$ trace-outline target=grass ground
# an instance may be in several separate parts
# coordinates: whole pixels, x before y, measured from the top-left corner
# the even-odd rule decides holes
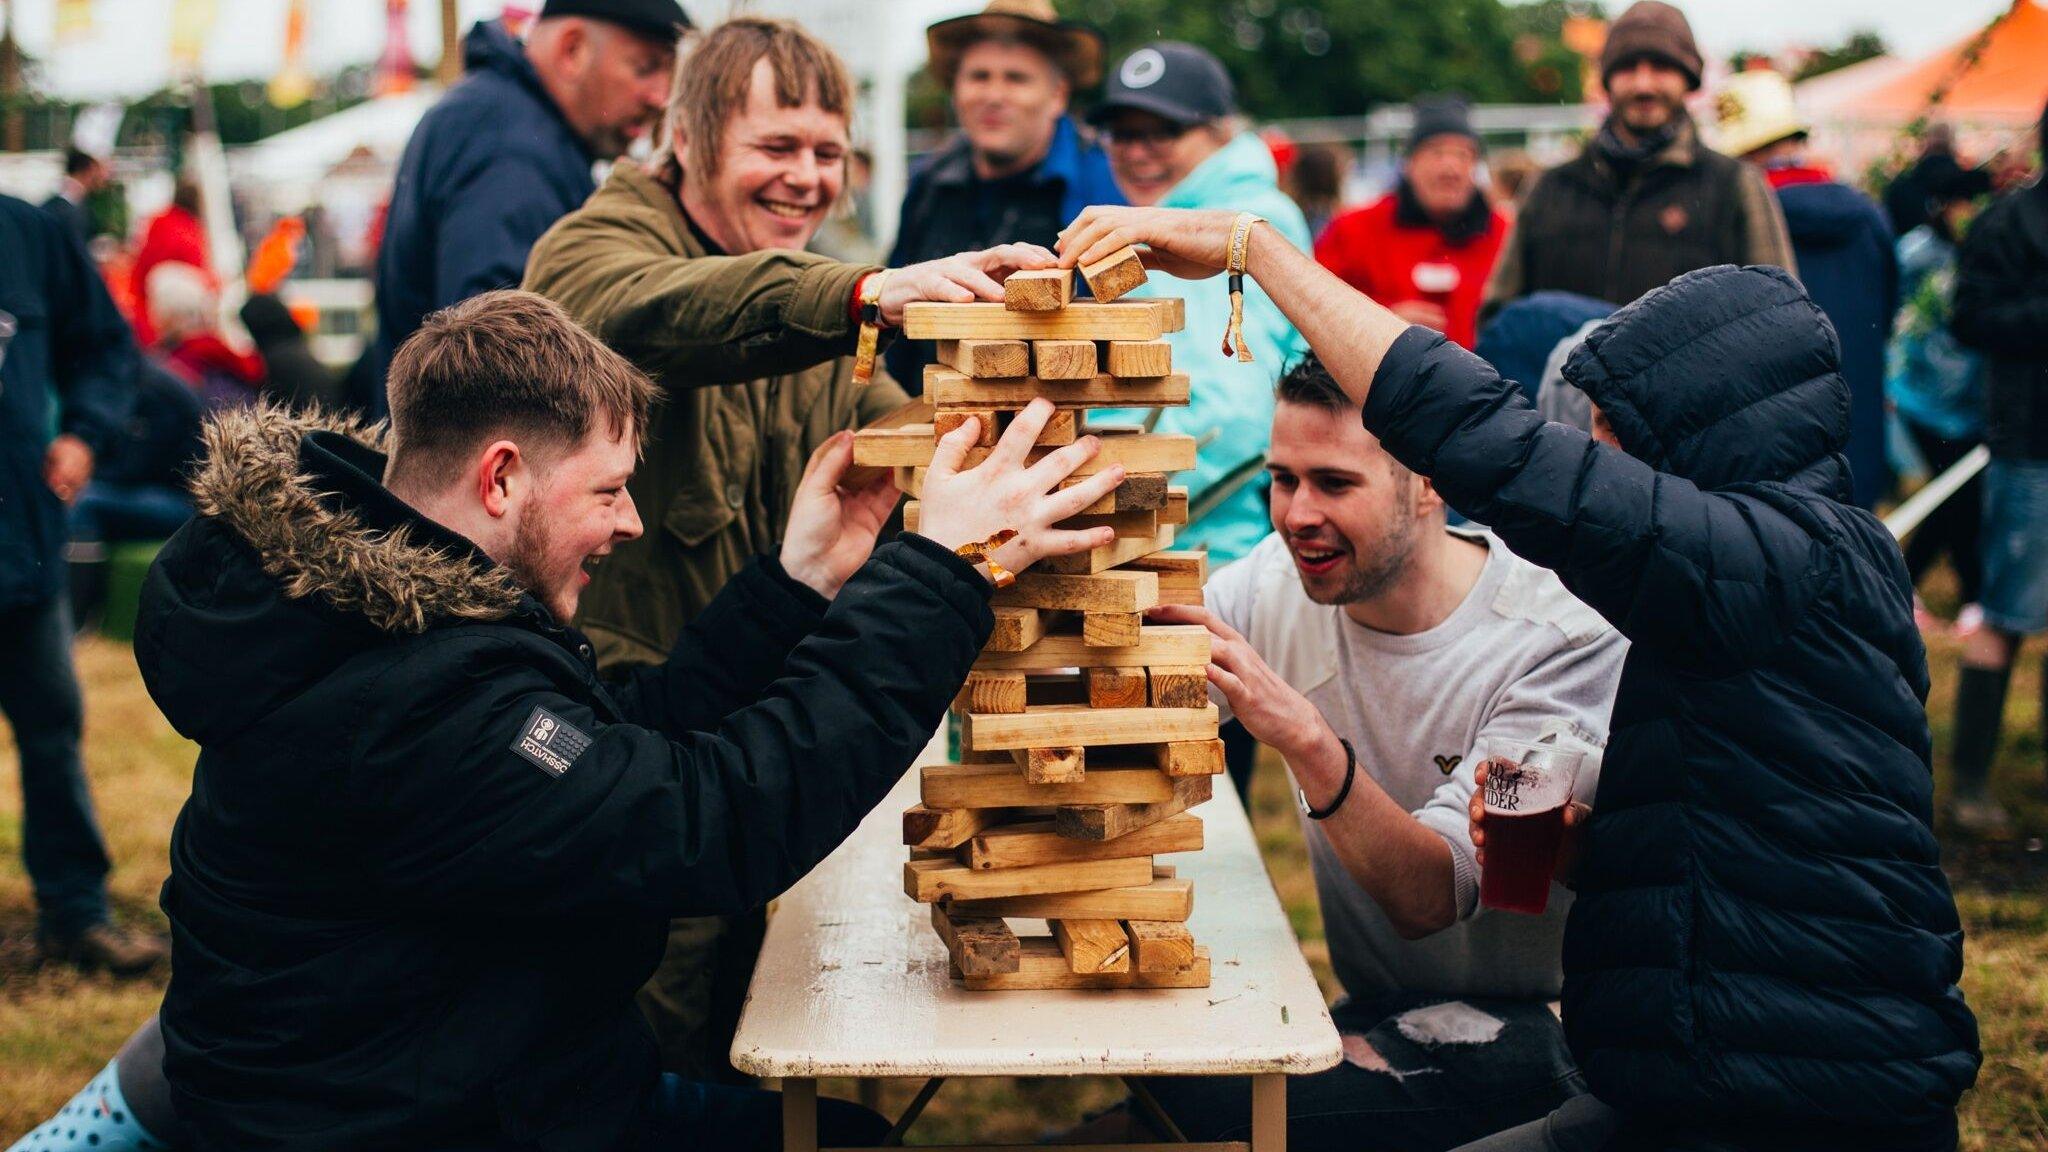
[[[2037,644],[2023,657],[1995,779],[1999,793],[2019,818],[2020,834],[2008,842],[1979,845],[1948,837],[1945,858],[1969,936],[1963,986],[1981,1025],[1985,1062],[1976,1088],[1963,1102],[1964,1149],[2048,1152],[2048,914],[2048,789],[2044,789],[2038,669],[2044,646]],[[33,949],[33,907],[21,865],[19,792],[11,743],[0,728],[0,1144],[10,1141],[62,1105],[158,1004],[160,982],[125,983],[36,965]],[[128,647],[91,639],[77,653],[88,705],[87,764],[115,867],[111,888],[116,917],[128,923],[162,929],[155,896],[164,877],[169,830],[188,789],[195,751],[158,715],[141,685]],[[969,1139],[1031,1141],[1060,1130],[1121,1096],[1113,1080],[990,1079],[951,1082],[941,1091],[914,1134],[921,1143]],[[1266,762],[1253,793],[1253,817],[1272,877],[1326,993],[1334,994],[1317,908],[1283,774],[1277,762]],[[1936,678],[1930,706],[1938,750],[1947,751],[1956,645],[1937,639],[1929,655]],[[893,1115],[916,1089],[911,1082],[884,1083],[880,1105]],[[853,1098],[853,1084],[827,1081],[827,1093]]]

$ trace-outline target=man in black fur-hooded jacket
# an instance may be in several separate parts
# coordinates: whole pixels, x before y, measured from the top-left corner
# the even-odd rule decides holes
[[[365,429],[264,408],[218,418],[195,486],[200,514],[167,544],[148,576],[136,644],[150,694],[179,731],[201,745],[192,794],[177,822],[162,903],[173,929],[173,974],[162,1009],[166,1069],[178,1115],[197,1149],[779,1148],[779,1107],[772,1093],[664,1079],[632,996],[660,959],[669,917],[733,912],[765,903],[829,853],[893,784],[928,739],[992,627],[987,578],[953,550],[1011,527],[1019,534],[991,557],[1006,568],[1104,543],[1110,529],[1051,530],[1121,481],[1115,468],[1046,496],[1096,449],[1086,439],[1026,472],[1022,463],[1052,407],[1029,409],[981,467],[959,472],[975,427],[940,442],[917,534],[873,547],[897,494],[885,480],[849,489],[850,435],[829,439],[801,481],[781,554],[746,567],[683,634],[667,662],[601,685],[588,643],[567,624],[591,563],[641,530],[627,487],[653,388],[646,378],[538,296],[501,291],[432,316],[393,361],[391,457]],[[881,1118],[851,1107],[824,1116],[828,1142],[879,1143]]]
[[[1793,277],[1779,268],[1718,266],[1683,275],[1612,316],[1569,359],[1564,374],[1594,402],[1594,435],[1544,420],[1482,361],[1355,293],[1266,228],[1224,213],[1092,208],[1062,238],[1062,261],[1087,262],[1128,243],[1151,245],[1150,265],[1189,276],[1225,265],[1234,232],[1245,231],[1243,265],[1302,331],[1390,453],[1524,558],[1547,568],[1630,641],[1564,943],[1563,1020],[1568,1042],[1591,1091],[1528,1131],[1510,1130],[1469,1149],[1953,1149],[1956,1104],[1981,1062],[1974,1018],[1958,989],[1963,935],[1932,830],[1926,655],[1911,615],[1911,584],[1895,541],[1872,515],[1848,504],[1847,396],[1834,329]]]

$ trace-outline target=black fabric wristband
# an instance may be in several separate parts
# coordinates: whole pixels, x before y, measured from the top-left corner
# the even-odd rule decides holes
[[[1346,769],[1344,779],[1337,795],[1326,807],[1318,810],[1309,804],[1304,791],[1297,790],[1302,810],[1312,820],[1321,821],[1336,813],[1347,799],[1357,772],[1357,761],[1355,750],[1348,740],[1339,736],[1339,742],[1346,754]]]

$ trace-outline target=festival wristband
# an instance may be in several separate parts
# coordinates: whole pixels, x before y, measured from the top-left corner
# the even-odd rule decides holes
[[[871,381],[875,367],[882,323],[879,306],[879,299],[891,270],[885,269],[862,278],[855,294],[859,304],[859,326],[853,374],[854,387],[863,387]]]
[[[1266,221],[1255,213],[1245,212],[1239,214],[1234,222],[1227,258],[1230,316],[1222,344],[1222,351],[1227,356],[1234,356],[1239,362],[1252,362],[1253,354],[1242,333],[1244,279],[1250,231],[1257,224]]]
[[[956,554],[971,563],[985,564],[992,584],[998,589],[1006,588],[1014,584],[1016,576],[993,560],[992,553],[1016,537],[1017,533],[1015,529],[1003,529],[982,542],[963,545],[956,549]]]

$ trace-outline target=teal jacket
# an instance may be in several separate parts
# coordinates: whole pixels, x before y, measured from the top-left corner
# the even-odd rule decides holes
[[[1184,296],[1187,326],[1169,337],[1175,371],[1190,375],[1191,404],[1163,410],[1154,431],[1194,435],[1199,445],[1197,468],[1175,478],[1188,487],[1192,508],[1203,508],[1218,487],[1249,470],[1252,478],[1181,531],[1175,547],[1208,547],[1213,566],[1239,559],[1271,529],[1266,507],[1263,465],[1274,407],[1273,389],[1280,373],[1307,352],[1306,342],[1260,287],[1246,279],[1243,333],[1255,356],[1250,364],[1222,355],[1221,346],[1230,313],[1227,276],[1187,282],[1161,275],[1133,292],[1133,296]],[[1278,187],[1278,172],[1266,146],[1255,133],[1243,132],[1182,179],[1161,202],[1160,207],[1246,211],[1261,215],[1302,252],[1311,251],[1313,241],[1302,213]],[[1146,418],[1146,409],[1101,412],[1099,421],[1134,423]]]

